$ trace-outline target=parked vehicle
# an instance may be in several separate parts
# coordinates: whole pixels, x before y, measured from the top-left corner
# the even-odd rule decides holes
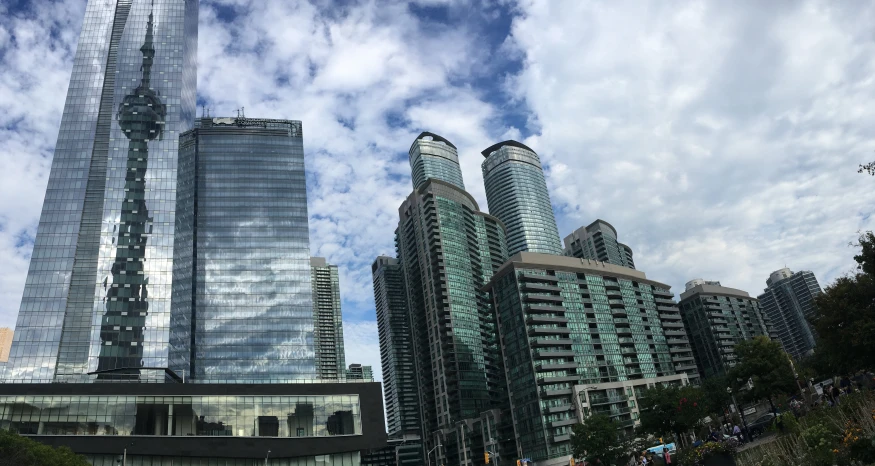
[[[748,424],[748,428],[749,434],[752,439],[756,438],[762,435],[769,427],[775,419],[775,414],[770,412],[766,413]]]

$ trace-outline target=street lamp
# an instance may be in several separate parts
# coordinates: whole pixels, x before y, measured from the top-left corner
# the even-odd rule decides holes
[[[488,443],[492,446],[492,450],[487,450],[487,451],[491,456],[495,458],[495,465],[498,466],[500,461],[499,454],[496,450],[495,446],[495,442],[496,443],[494,439],[490,437],[490,442]]]
[[[739,406],[734,398],[734,394],[731,387],[727,387],[727,392],[730,394],[733,404],[739,412],[744,426],[744,430],[746,439],[750,441],[748,426],[746,420],[744,413],[744,408]]]
[[[271,450],[268,450],[266,455],[264,465],[267,466],[268,462],[268,459],[271,452]]]
[[[430,464],[430,457],[431,453],[442,446],[441,444],[438,444],[427,453],[427,457]],[[438,456],[436,452],[435,458],[436,466],[438,462]]]

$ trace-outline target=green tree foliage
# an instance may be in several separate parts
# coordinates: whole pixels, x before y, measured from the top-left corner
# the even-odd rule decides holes
[[[0,466],[90,466],[83,456],[76,454],[66,447],[53,448],[12,432],[0,429]]]
[[[815,299],[815,314],[811,320],[819,337],[817,354],[834,372],[850,372],[860,369],[872,367],[875,354],[875,236],[872,231],[861,234],[859,241],[860,253],[853,258],[858,264],[857,273],[840,278],[825,289],[823,294]]]
[[[705,378],[702,382],[701,387],[703,398],[705,412],[709,415],[723,416],[725,411],[731,403],[731,396],[727,389],[732,386],[726,376],[714,376]]]
[[[574,425],[572,429],[571,442],[574,458],[583,459],[591,463],[600,462],[604,464],[609,464],[623,454],[618,432],[619,425],[607,416],[603,415],[593,415],[585,419],[583,423]]]
[[[864,165],[860,165],[858,171],[858,173],[863,173],[865,172],[873,176],[875,176],[875,162],[871,162],[869,163]]]
[[[696,387],[688,386],[682,387],[657,385],[641,394],[638,401],[641,410],[640,417],[641,424],[640,429],[643,433],[651,434],[657,437],[670,437],[673,433],[682,439],[682,434],[698,426],[700,422],[707,414],[705,396],[702,390]]]
[[[736,345],[735,352],[739,362],[728,373],[734,391],[743,398],[752,401],[767,399],[771,403],[776,395],[794,393],[797,389],[796,381],[789,357],[783,350],[779,343],[764,336],[759,336],[752,339],[743,341]],[[753,383],[753,387],[748,390],[741,390],[749,380]]]

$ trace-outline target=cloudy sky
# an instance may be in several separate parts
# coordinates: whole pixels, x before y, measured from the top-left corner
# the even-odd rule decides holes
[[[411,190],[406,150],[422,129],[441,134],[458,145],[467,188],[487,210],[478,152],[496,142],[513,137],[536,149],[544,162],[561,235],[601,217],[614,225],[635,253],[635,264],[651,278],[668,283],[678,294],[688,279],[702,277],[759,294],[770,271],[783,267],[813,270],[823,286],[853,268],[851,243],[859,230],[874,229],[875,178],[856,173],[857,165],[875,157],[875,2],[781,1],[764,2],[492,0],[476,2],[425,0],[412,3],[389,1],[205,0],[201,2],[198,75],[199,103],[212,108],[212,115],[231,115],[241,106],[249,116],[301,119],[304,125],[312,252],[340,265],[348,362],[372,364],[379,376],[379,356],[369,267],[376,255],[392,253],[398,206]],[[14,0],[0,4],[0,305],[0,325],[13,326],[21,296],[85,4],[85,0]]]

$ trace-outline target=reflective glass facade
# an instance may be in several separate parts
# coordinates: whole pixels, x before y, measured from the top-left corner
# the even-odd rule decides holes
[[[678,309],[667,285],[647,279],[644,273],[627,268],[584,259],[523,252],[514,256],[498,270],[487,286],[497,318],[516,437],[520,454],[537,461],[564,457],[571,454],[570,438],[572,426],[578,422],[573,395],[573,386],[681,375],[698,376]]]
[[[411,329],[413,353],[426,451],[440,445],[436,453],[444,464],[468,465],[483,459],[483,452],[491,438],[513,441],[504,429],[510,429],[510,416],[502,416],[507,398],[494,314],[490,310],[487,296],[481,289],[507,257],[504,227],[497,218],[482,213],[470,195],[456,186],[436,179],[429,179],[408,197],[399,209],[400,219],[396,240],[398,256],[404,272]]]
[[[385,404],[388,432],[391,437],[405,432],[418,433],[420,429],[420,414],[413,352],[411,350],[412,341],[404,280],[404,270],[398,259],[380,256],[375,261],[372,268],[374,295],[380,346]]]
[[[206,118],[198,120],[198,127],[182,136],[180,144],[179,190],[173,296],[173,317],[170,367],[177,373],[197,382],[279,382],[316,378],[313,338],[313,318],[307,208],[301,123],[297,121],[242,118]]]
[[[346,370],[338,267],[327,263],[324,258],[314,257],[310,259],[313,296],[314,339],[317,374],[320,379],[340,380],[344,378]]]
[[[488,204],[490,213],[502,221],[507,229],[507,247],[510,255],[523,251],[550,254],[562,254],[557,226],[539,157],[528,147],[516,141],[509,140],[492,146],[481,153],[487,158],[482,164],[482,169]]]
[[[0,427],[22,434],[41,435],[177,436],[284,437],[319,437],[362,434],[359,395],[295,396],[117,396],[59,396],[0,396]]]
[[[417,138],[409,149],[409,158],[412,174],[413,189],[418,189],[429,179],[437,179],[451,184],[463,190],[465,189],[460,166],[459,166],[457,150],[453,144],[444,138],[433,133],[423,132]]]
[[[793,273],[788,269],[782,269],[772,274],[771,278],[767,282],[768,286],[758,298],[762,309],[770,321],[773,331],[787,353],[798,359],[811,353],[815,345],[815,333],[808,320],[814,312],[814,298],[822,293],[821,289],[814,274],[809,271],[802,271]]]
[[[617,230],[608,223],[602,220],[597,220],[591,224],[578,229],[564,239],[565,248],[563,254],[573,257],[595,260],[634,269],[633,253],[630,247],[617,241]]]
[[[734,348],[739,342],[751,339],[756,336],[769,336],[768,320],[761,311],[758,300],[742,290],[712,284],[699,280],[703,283],[690,286],[682,293],[679,305],[684,325],[689,338],[701,377],[709,377],[723,374],[736,363]]]
[[[86,381],[104,377],[123,377],[129,380],[164,380],[164,371],[147,369],[167,367],[178,140],[180,134],[192,127],[195,109],[196,53],[198,4],[196,0],[117,0],[88,2],[73,69],[8,366],[7,381],[16,382]]]

